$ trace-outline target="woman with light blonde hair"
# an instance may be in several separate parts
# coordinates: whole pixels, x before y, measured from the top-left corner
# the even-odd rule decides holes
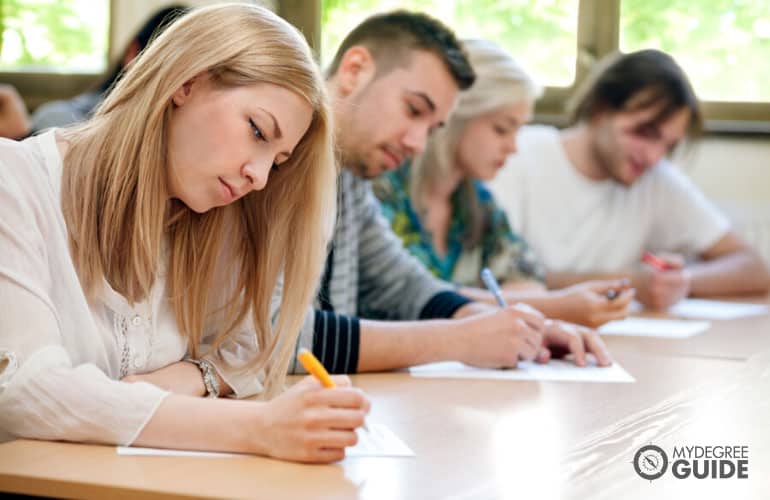
[[[383,212],[408,249],[439,277],[462,286],[461,293],[474,299],[494,303],[494,297],[483,288],[479,271],[488,267],[500,283],[507,301],[528,303],[551,317],[593,326],[625,316],[633,293],[623,283],[610,281],[585,283],[563,290],[547,291],[543,285],[544,273],[538,260],[524,240],[513,232],[506,217],[483,182],[491,180],[504,165],[508,156],[516,153],[516,136],[520,127],[530,119],[535,102],[542,90],[514,59],[503,48],[484,40],[465,40],[464,45],[477,76],[473,86],[460,94],[457,105],[445,127],[433,133],[424,152],[411,163],[381,177],[375,184],[375,193],[380,200]],[[610,290],[620,296],[610,299],[606,295]]]
[[[89,122],[74,128],[56,130],[20,142],[0,141],[0,357],[0,440],[15,437],[256,453],[297,461],[324,462],[342,459],[368,409],[368,401],[343,378],[339,389],[325,389],[309,378],[282,393],[287,368],[306,309],[313,298],[334,221],[336,168],[333,156],[330,117],[324,83],[302,36],[282,19],[262,8],[239,3],[197,9],[179,19],[138,57]],[[265,402],[222,399],[228,395],[238,398],[257,395]]]

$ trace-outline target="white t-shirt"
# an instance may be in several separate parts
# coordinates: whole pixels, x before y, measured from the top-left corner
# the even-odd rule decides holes
[[[545,126],[526,126],[520,132],[518,138],[519,152],[511,157],[491,185],[496,198],[507,214],[514,230],[525,238],[550,272],[601,273],[615,272],[635,266],[644,251],[669,251],[694,256],[706,251],[729,231],[729,222],[686,177],[664,159],[629,187],[612,180],[595,181],[584,176],[570,163],[562,146],[558,129]]]
[[[180,336],[173,313],[164,294],[165,281],[160,277],[146,300],[132,306],[106,283],[99,299],[89,303],[82,290],[69,251],[67,230],[61,209],[60,196],[62,162],[53,131],[20,142],[0,139],[0,442],[15,437],[88,442],[128,444],[134,441],[167,393],[148,383],[119,383],[121,376],[150,372],[183,359],[187,351],[187,340]],[[257,375],[237,372],[235,367],[257,355],[256,339],[252,329],[246,328],[215,351],[209,349],[214,332],[205,332],[201,349],[238,396],[253,395],[261,389]]]

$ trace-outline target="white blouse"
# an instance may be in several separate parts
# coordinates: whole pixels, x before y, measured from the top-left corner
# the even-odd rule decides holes
[[[55,130],[20,142],[0,139],[0,442],[17,437],[85,442],[129,444],[135,440],[168,392],[147,383],[124,383],[119,381],[123,376],[153,371],[183,359],[188,349],[187,340],[180,336],[173,313],[164,293],[165,281],[161,274],[147,300],[132,306],[106,283],[100,300],[88,302],[80,285],[69,251],[67,230],[61,209],[60,196],[62,160],[55,141]],[[236,397],[251,396],[261,391],[263,375],[245,372],[237,368],[257,355],[256,338],[251,328],[244,328],[214,352],[209,347],[216,333],[206,331],[200,349],[234,391]]]

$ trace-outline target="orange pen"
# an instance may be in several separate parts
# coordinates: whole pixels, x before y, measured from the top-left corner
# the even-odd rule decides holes
[[[304,348],[299,350],[298,359],[308,373],[315,377],[325,388],[334,388],[336,385],[323,365],[313,354],[312,352]]]
[[[313,376],[326,388],[334,388],[336,385],[323,365],[313,354],[312,352],[304,348],[301,348],[298,355],[298,359],[305,369]],[[362,428],[368,432],[369,430],[365,420]]]
[[[659,271],[663,271],[667,270],[672,269],[671,265],[663,259],[655,255],[650,252],[645,252],[643,255],[641,260]]]

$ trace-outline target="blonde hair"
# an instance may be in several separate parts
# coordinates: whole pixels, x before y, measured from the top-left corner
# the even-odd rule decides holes
[[[444,179],[454,164],[457,146],[464,130],[469,121],[499,108],[526,100],[534,101],[541,95],[542,89],[506,51],[492,42],[479,39],[463,40],[463,45],[477,77],[470,89],[461,92],[456,106],[445,127],[435,131],[430,138],[423,153],[412,161],[410,177],[410,197],[417,214],[422,214],[426,208],[422,202],[423,196],[437,180]],[[461,188],[466,190],[467,209],[470,217],[463,240],[468,247],[475,246],[483,235],[485,223],[470,179],[465,179]]]
[[[333,155],[331,117],[323,80],[302,34],[265,8],[243,4],[225,4],[196,9],[176,21],[137,58],[87,124],[63,131],[69,144],[63,175],[62,207],[69,232],[72,257],[86,295],[93,298],[105,280],[132,303],[145,299],[159,274],[160,259],[167,255],[166,288],[181,334],[187,338],[194,357],[206,329],[217,325],[214,350],[251,319],[261,354],[243,369],[265,370],[265,395],[269,397],[280,391],[306,310],[313,299],[333,227],[337,171]],[[179,201],[169,201],[167,182],[169,125],[174,91],[195,76],[205,72],[222,88],[268,83],[288,89],[306,99],[313,109],[312,123],[287,162],[271,177],[264,190],[253,192],[230,205],[198,214]],[[274,330],[271,324],[271,296],[282,275],[284,280],[280,311]]]

